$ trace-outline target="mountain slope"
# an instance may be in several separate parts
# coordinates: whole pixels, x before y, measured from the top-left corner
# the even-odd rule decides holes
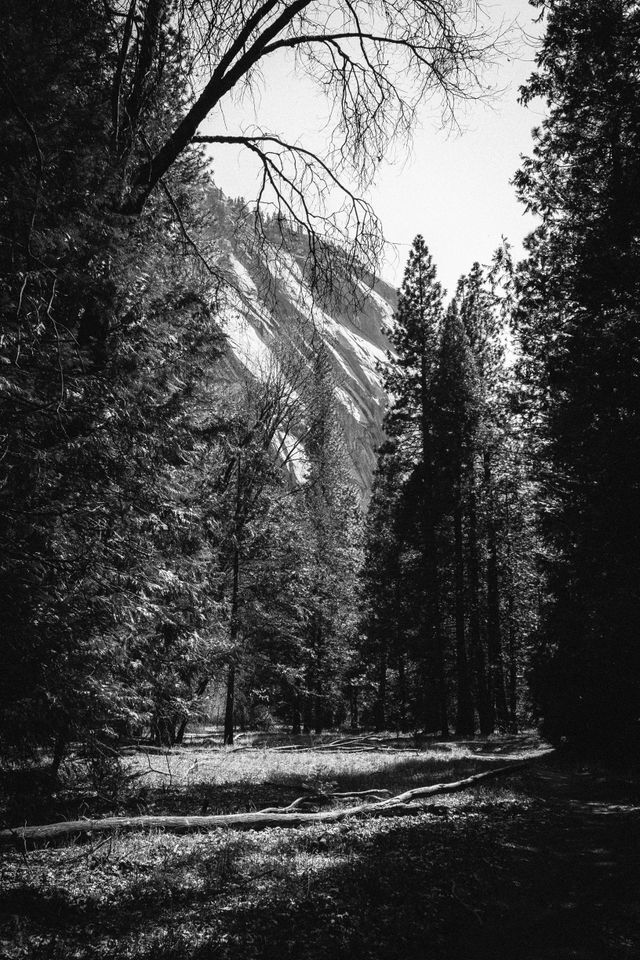
[[[327,303],[320,306],[312,295],[305,268],[305,249],[292,233],[287,248],[270,253],[243,241],[242,232],[234,229],[234,203],[217,194],[211,202],[218,248],[218,265],[230,284],[231,291],[221,308],[221,319],[236,361],[256,377],[275,361],[276,345],[294,332],[311,350],[320,336],[331,359],[339,414],[343,424],[352,475],[363,501],[368,499],[378,446],[383,438],[382,425],[386,399],[378,364],[384,363],[389,345],[382,329],[391,322],[395,301],[395,291],[383,281],[377,280],[371,285],[360,279],[344,280]]]

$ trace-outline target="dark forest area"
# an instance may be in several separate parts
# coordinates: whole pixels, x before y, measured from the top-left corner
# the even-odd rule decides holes
[[[541,103],[544,115],[512,184],[536,222],[521,259],[504,237],[489,264],[471,263],[451,295],[442,288],[425,232],[414,239],[398,294],[378,279],[385,238],[365,196],[387,151],[409,141],[421,103],[437,101],[445,118],[482,93],[482,65],[504,54],[502,37],[481,27],[476,3],[190,0],[4,0],[0,44],[0,840],[6,851],[0,937],[9,957],[404,957],[495,956],[504,934],[512,957],[628,958],[640,944],[635,884],[640,731],[640,7],[630,0],[529,0],[542,31],[534,72],[520,92],[521,103]],[[268,62],[284,51],[334,105],[330,147],[324,155],[268,128],[230,129],[218,122],[227,104],[269,89]],[[215,183],[215,147],[243,147],[259,169],[257,199],[227,198]],[[545,933],[563,902],[562,942]]]

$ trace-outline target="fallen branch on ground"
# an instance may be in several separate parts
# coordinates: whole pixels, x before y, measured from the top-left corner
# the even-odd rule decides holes
[[[302,808],[307,805],[313,805],[329,803],[336,799],[350,799],[366,797],[380,801],[384,799],[382,794],[390,794],[390,791],[386,789],[373,789],[364,791],[321,793],[311,793],[301,796],[285,807],[270,807],[259,810],[260,813],[289,813]]]
[[[286,744],[268,748],[272,752],[314,751],[327,750],[337,750],[348,746],[362,743],[366,741],[381,741],[383,738],[374,734],[361,736],[337,739],[329,742],[316,744],[312,743],[306,744]]]
[[[254,812],[230,814],[190,816],[148,815],[132,817],[111,817],[100,820],[81,820],[0,830],[0,844],[22,844],[26,841],[48,841],[76,835],[91,835],[102,832],[152,829],[174,832],[207,831],[217,829],[261,829],[273,827],[292,828],[319,823],[335,823],[354,816],[369,815],[392,816],[417,812],[411,801],[438,794],[459,792],[494,778],[508,776],[549,752],[526,761],[514,763],[456,781],[415,788],[390,798],[353,807],[317,812]]]

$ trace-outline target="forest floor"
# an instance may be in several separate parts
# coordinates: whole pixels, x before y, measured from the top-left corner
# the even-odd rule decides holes
[[[112,813],[218,813],[283,806],[307,790],[341,791],[386,788],[395,793],[421,785],[457,779],[531,755],[535,758],[529,767],[466,792],[436,797],[406,817],[356,819],[292,829],[177,835],[162,832],[125,834],[37,849],[4,851],[0,874],[0,957],[46,960],[68,958],[164,960],[366,960],[635,960],[640,954],[640,777],[628,768],[603,770],[556,754],[539,756],[540,746],[532,736],[430,744],[417,751],[409,740],[390,739],[341,750],[274,751],[275,739],[262,736],[235,750],[223,749],[205,737],[168,753],[132,752],[128,789],[117,798],[60,791],[47,809],[34,789],[22,802],[22,815],[9,808],[2,815],[14,825]]]

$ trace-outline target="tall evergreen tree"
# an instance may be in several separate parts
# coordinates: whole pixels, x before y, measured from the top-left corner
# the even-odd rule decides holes
[[[385,729],[388,717],[387,704],[387,681],[389,668],[395,663],[400,676],[406,652],[404,605],[403,547],[398,512],[403,483],[406,476],[406,467],[394,442],[386,441],[379,450],[377,468],[374,476],[372,494],[368,509],[364,533],[364,553],[361,577],[362,626],[365,641],[361,645],[361,654],[366,662],[373,665],[373,682],[376,690],[373,708],[373,719],[377,730]],[[399,682],[397,712],[399,725],[404,727],[406,722],[406,688]]]
[[[443,324],[435,388],[437,411],[435,415],[438,472],[441,483],[441,507],[444,523],[440,536],[445,542],[440,549],[444,552],[453,540],[453,579],[455,634],[456,695],[456,733],[461,736],[473,735],[475,728],[472,676],[467,631],[465,575],[464,521],[470,486],[474,481],[473,468],[474,446],[478,427],[479,407],[477,373],[466,330],[461,318],[456,300],[448,308]],[[452,536],[445,518],[451,516]]]
[[[386,388],[394,399],[387,421],[389,433],[400,437],[399,442],[415,451],[419,498],[416,507],[416,523],[421,535],[424,604],[423,673],[426,694],[428,684],[433,688],[433,698],[425,697],[425,724],[432,726],[432,717],[443,736],[448,733],[449,725],[444,643],[436,537],[437,515],[436,452],[434,440],[434,404],[433,385],[437,359],[438,340],[443,311],[443,290],[436,278],[436,269],[422,236],[416,236],[409,256],[394,318],[389,334],[395,353],[386,377]]]
[[[350,649],[353,645],[357,619],[355,589],[355,577],[360,564],[360,535],[353,481],[348,473],[346,448],[341,425],[338,418],[335,385],[327,349],[323,344],[317,344],[311,362],[311,376],[307,400],[305,445],[308,467],[303,490],[307,552],[305,604],[307,661],[303,719],[305,729],[320,733],[333,716]]]
[[[535,148],[516,178],[521,197],[543,220],[528,241],[528,256],[520,280],[520,332],[533,421],[538,433],[539,474],[543,496],[541,516],[548,543],[546,564],[550,597],[547,605],[536,674],[536,692],[548,735],[591,744],[630,731],[640,712],[640,592],[636,573],[640,562],[638,463],[640,459],[640,393],[638,388],[640,265],[640,83],[637,68],[640,16],[637,4],[628,0],[551,0],[536,3],[546,15],[546,30],[535,73],[522,92],[525,102],[543,96],[549,113],[535,136]]]
[[[483,530],[486,547],[485,568],[486,600],[486,653],[487,665],[486,682],[479,674],[484,655],[478,659],[478,700],[482,727],[488,732],[494,729],[496,723],[505,726],[507,714],[501,629],[501,601],[499,580],[497,478],[503,438],[508,416],[505,406],[504,334],[503,323],[483,269],[476,262],[467,276],[461,279],[456,296],[477,372],[478,398],[478,418],[474,441],[474,455],[472,459],[472,511],[478,504],[482,511]]]

